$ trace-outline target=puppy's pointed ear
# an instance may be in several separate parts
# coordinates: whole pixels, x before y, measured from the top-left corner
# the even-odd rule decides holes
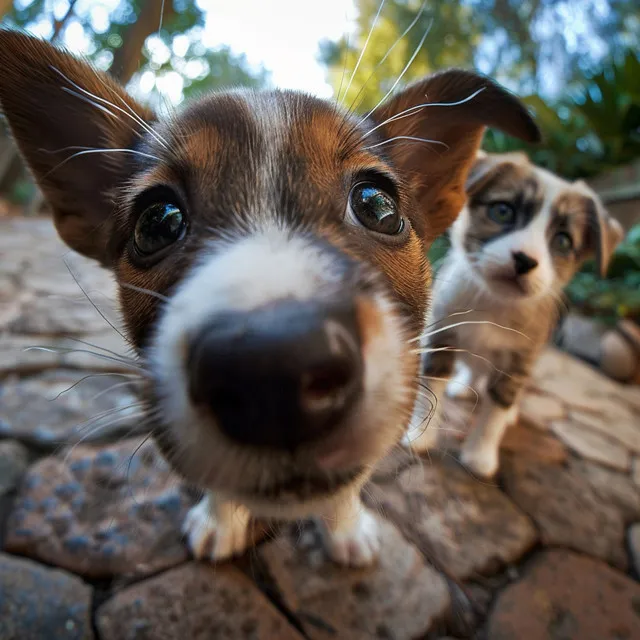
[[[425,239],[429,244],[454,221],[465,202],[465,184],[468,173],[475,160],[486,126],[494,127],[525,141],[533,143],[540,141],[540,133],[534,121],[520,100],[488,78],[469,71],[451,70],[435,74],[405,89],[375,112],[374,119],[379,123],[384,139],[392,142],[384,144],[398,168],[407,175],[417,192],[425,217]],[[437,142],[433,143],[416,141],[409,138],[420,138]]]
[[[133,100],[124,90],[108,76],[46,42],[19,32],[0,30],[0,106],[21,152],[53,210],[56,227],[63,240],[72,248],[107,265],[109,261],[107,246],[113,209],[113,193],[130,175],[134,148],[144,128],[143,123],[152,120],[152,114]]]
[[[469,171],[465,185],[467,195],[472,195],[478,193],[494,179],[503,173],[510,170],[515,166],[528,166],[530,163],[526,154],[519,152],[496,154],[487,153],[483,151],[479,151],[474,162]]]

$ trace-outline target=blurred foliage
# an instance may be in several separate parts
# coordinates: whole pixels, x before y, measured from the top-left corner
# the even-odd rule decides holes
[[[389,0],[383,7],[353,79],[349,77],[363,49],[379,8],[381,0],[354,0],[358,12],[355,34],[321,44],[321,58],[328,67],[329,79],[337,91],[341,87],[346,105],[360,105],[361,110],[369,110],[393,86],[425,35],[424,42],[402,80],[406,82],[438,69],[452,66],[473,67],[495,78],[520,94],[540,95],[546,99],[553,98],[582,84],[585,76],[593,73],[607,56],[617,56],[623,51],[640,49],[640,7],[637,0],[489,0],[459,0],[455,2],[441,2],[434,0]],[[405,37],[399,38],[415,19],[415,23]]]
[[[640,224],[634,226],[613,255],[606,279],[600,279],[596,273],[594,264],[590,263],[575,277],[566,290],[569,301],[587,315],[598,317],[606,322],[613,323],[616,319],[625,317],[640,321]]]
[[[523,99],[530,106],[544,134],[544,143],[538,147],[529,146],[494,130],[488,132],[483,146],[487,151],[500,152],[524,149],[535,163],[545,167],[567,178],[585,178],[625,164],[640,157],[640,53],[629,50],[625,54],[606,61],[598,72],[586,76],[581,86],[553,102],[532,95]]]
[[[73,41],[76,51],[80,42],[82,51],[97,67],[111,72],[120,79],[129,83],[129,89],[139,99],[144,100],[161,109],[166,102],[174,104],[195,93],[223,87],[236,86],[259,87],[269,83],[269,74],[262,68],[251,68],[244,55],[232,53],[228,47],[209,48],[203,43],[206,14],[200,3],[187,0],[107,0],[15,0],[12,10],[3,18],[3,24],[25,29],[47,38],[57,35],[62,45]],[[123,52],[132,60],[123,60]],[[126,70],[121,78],[123,65]]]

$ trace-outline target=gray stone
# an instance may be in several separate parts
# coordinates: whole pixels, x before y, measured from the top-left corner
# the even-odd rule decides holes
[[[556,397],[539,393],[528,392],[524,395],[520,403],[519,410],[519,419],[528,425],[543,430],[548,430],[550,421],[562,419],[566,416],[566,409],[563,403]]]
[[[619,497],[617,502],[593,486],[598,482],[588,476],[584,469],[546,464],[539,461],[513,457],[506,460],[503,466],[503,474],[505,490],[515,503],[537,523],[543,544],[568,547],[606,560],[623,569],[628,565],[624,545],[625,523],[625,510],[619,506],[624,497]]]
[[[493,484],[477,480],[450,457],[439,461],[432,455],[431,460],[403,471],[396,482],[372,485],[369,490],[372,500],[384,510],[387,506],[403,518],[416,533],[428,540],[438,562],[460,579],[497,572],[504,565],[516,561],[536,543],[536,533],[531,521]]]
[[[6,640],[91,640],[93,636],[90,617],[91,597],[91,589],[78,578],[63,571],[50,569],[26,559],[19,559],[0,553],[0,638]]]
[[[629,470],[631,460],[629,451],[622,445],[613,440],[578,423],[566,420],[564,421],[554,421],[551,426],[553,432],[570,448],[585,458],[592,460],[616,469]]]
[[[13,377],[5,380],[0,388],[0,436],[16,438],[42,446],[56,447],[77,442],[107,441],[127,434],[131,435],[144,429],[144,420],[140,419],[141,411],[138,400],[132,392],[133,387],[131,379],[117,374],[93,373],[68,370],[58,370],[24,378]]]
[[[578,411],[573,411],[569,414],[574,421],[586,426],[608,438],[616,441],[629,450],[640,454],[640,417],[634,414],[631,409],[619,403],[614,405],[608,404],[603,406],[602,411],[598,413]]]
[[[488,622],[487,637],[496,640],[628,640],[640,637],[640,585],[601,562],[572,553],[558,550],[542,553],[531,563],[522,579],[507,588],[498,596]]]
[[[109,447],[78,446],[66,453],[45,458],[32,466],[23,481],[7,526],[5,550],[52,564],[91,578],[118,576],[137,578],[171,567],[186,560],[187,552],[179,529],[190,503],[178,480],[159,455],[153,442],[134,439]]]
[[[139,583],[118,593],[98,609],[97,626],[102,640],[174,640],[179,637],[194,640],[235,640],[239,639],[274,640],[302,640],[302,637],[266,599],[253,583],[234,566],[227,564],[217,566],[190,563]]]
[[[281,537],[260,547],[259,551],[284,598],[288,607],[304,625],[305,631],[310,638],[317,639],[334,637],[352,640],[367,640],[374,637],[410,640],[425,635],[435,622],[447,615],[450,604],[448,589],[441,576],[425,564],[417,550],[407,543],[393,526],[381,520],[382,549],[377,565],[364,569],[347,569],[336,565],[327,558],[317,528],[308,525],[302,536],[298,527],[293,527],[287,536]]]
[[[27,468],[28,462],[28,453],[24,446],[18,442],[7,440],[5,441],[0,441],[0,497],[15,489]]]

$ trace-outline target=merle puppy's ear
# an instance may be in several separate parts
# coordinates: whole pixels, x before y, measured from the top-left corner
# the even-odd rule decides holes
[[[530,164],[529,160],[525,153],[519,152],[496,154],[479,151],[474,162],[469,171],[465,185],[465,188],[468,195],[472,195],[479,192],[491,181],[503,172],[510,170],[515,166],[526,166]]]
[[[153,119],[152,113],[134,101],[127,92],[107,75],[44,41],[16,31],[0,30],[0,105],[21,153],[53,210],[55,224],[62,239],[72,248],[107,265],[110,261],[107,248],[113,209],[113,193],[131,175],[131,159],[137,152],[134,148],[147,123]]]
[[[426,219],[426,242],[430,243],[454,222],[466,200],[465,185],[469,171],[475,160],[486,127],[491,126],[530,143],[539,142],[541,133],[522,102],[512,94],[488,78],[472,72],[460,70],[451,70],[435,74],[410,86],[374,111],[373,119],[378,122],[380,131],[393,160],[415,187]],[[433,143],[415,141],[410,138],[432,139]]]
[[[587,222],[586,231],[586,238],[587,246],[595,257],[597,269],[601,277],[605,277],[608,269],[611,257],[618,245],[624,239],[624,230],[619,222],[610,215],[600,199],[584,181],[578,181],[574,183],[589,192],[591,196],[586,199],[587,206],[586,217]]]

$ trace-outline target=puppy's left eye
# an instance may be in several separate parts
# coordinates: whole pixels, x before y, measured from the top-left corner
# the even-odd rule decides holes
[[[573,241],[571,237],[568,233],[564,232],[559,232],[554,235],[552,242],[552,248],[556,251],[563,254],[569,253],[573,248]]]
[[[146,208],[139,217],[134,232],[134,243],[137,251],[142,255],[147,256],[156,253],[174,243],[182,237],[186,225],[184,217],[179,208],[172,204],[166,203],[156,203]]]
[[[396,203],[392,197],[374,184],[365,182],[354,185],[349,197],[349,206],[354,216],[363,226],[377,233],[388,235],[396,235],[402,231],[404,224]]]
[[[503,202],[495,202],[488,205],[488,217],[495,222],[502,225],[511,224],[515,221],[516,215],[515,209],[509,203]]]

